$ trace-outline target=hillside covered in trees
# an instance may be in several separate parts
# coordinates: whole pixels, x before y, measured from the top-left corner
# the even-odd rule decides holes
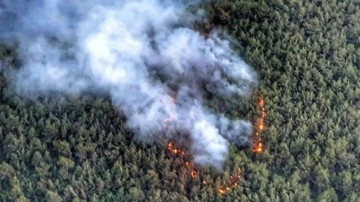
[[[77,96],[56,95],[35,100],[29,100],[18,95],[9,87],[4,76],[0,77],[0,201],[218,201],[360,201],[360,102],[360,3],[356,1],[299,1],[227,0],[201,4],[206,11],[209,22],[200,22],[193,26],[205,35],[212,29],[223,29],[241,43],[236,46],[238,52],[259,74],[260,86],[257,93],[264,97],[267,114],[266,127],[264,134],[265,152],[257,156],[248,148],[231,147],[231,155],[222,174],[207,168],[197,169],[204,179],[213,181],[212,186],[205,185],[198,179],[192,179],[183,157],[172,155],[165,147],[142,145],[132,139],[134,133],[125,127],[126,117],[113,106],[108,98],[95,95]],[[220,110],[232,117],[246,117],[252,120],[259,114],[251,99],[238,104],[237,100],[219,100],[215,97],[208,102],[213,109]],[[243,173],[238,185],[225,195],[218,194],[217,189],[236,173],[239,167]],[[9,63],[16,67],[21,59],[15,57],[11,48],[3,46],[0,52],[2,62]]]

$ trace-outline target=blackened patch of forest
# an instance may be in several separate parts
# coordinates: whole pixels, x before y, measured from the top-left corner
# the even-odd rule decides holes
[[[63,200],[86,201],[213,201],[222,199],[228,201],[360,201],[360,175],[360,40],[360,5],[355,1],[301,1],[225,0],[203,5],[208,13],[209,22],[196,25],[204,34],[215,28],[223,29],[242,43],[238,48],[239,54],[258,71],[261,82],[261,94],[265,97],[267,113],[266,149],[264,154],[256,157],[250,152],[232,147],[231,158],[226,165],[224,176],[204,168],[205,178],[214,178],[216,187],[239,168],[243,170],[244,177],[240,185],[227,195],[221,196],[211,188],[191,179],[182,158],[173,157],[163,147],[138,145],[133,141],[131,132],[125,127],[123,115],[106,99],[92,96],[46,98],[34,101],[28,101],[15,95],[7,85],[4,77],[0,75],[0,200],[5,201],[59,201]],[[216,110],[232,109],[224,112],[231,116],[252,118],[244,109],[231,108],[237,99],[226,101],[213,98],[208,103]],[[7,47],[0,51],[2,61],[17,66],[18,62]]]

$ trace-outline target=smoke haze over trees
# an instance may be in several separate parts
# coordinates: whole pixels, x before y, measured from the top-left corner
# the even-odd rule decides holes
[[[183,28],[176,31],[207,46],[211,46],[202,36],[209,35],[209,30],[222,29],[239,41],[239,55],[259,73],[260,92],[265,99],[268,116],[265,154],[256,157],[251,151],[231,146],[228,158],[221,173],[206,167],[201,170],[207,179],[215,179],[215,186],[221,184],[240,167],[243,172],[241,184],[226,196],[220,196],[212,189],[189,177],[182,158],[173,157],[163,147],[154,145],[144,146],[133,140],[138,131],[128,128],[127,105],[119,110],[117,100],[113,98],[114,87],[112,81],[117,82],[116,74],[108,73],[116,78],[107,82],[98,71],[88,75],[78,83],[66,82],[62,87],[56,78],[70,80],[79,76],[77,66],[69,55],[61,55],[68,59],[70,73],[60,74],[64,70],[43,76],[34,73],[30,61],[57,67],[53,63],[59,61],[59,52],[82,54],[86,43],[74,48],[70,40],[73,33],[64,32],[63,25],[75,30],[80,27],[60,24],[67,20],[57,22],[60,18],[49,18],[45,12],[41,14],[47,24],[33,24],[27,28],[29,33],[34,33],[37,26],[58,30],[57,37],[47,42],[28,35],[26,44],[11,44],[14,36],[2,34],[1,56],[2,72],[0,79],[1,100],[0,105],[0,200],[37,201],[41,200],[56,201],[66,200],[89,201],[109,200],[116,201],[210,201],[218,200],[243,201],[358,201],[360,184],[359,162],[360,156],[359,128],[360,82],[359,60],[360,56],[359,31],[359,7],[357,3],[330,1],[326,3],[298,2],[244,1],[222,1],[202,4],[209,22],[195,22],[190,18],[180,23]],[[212,97],[202,92],[196,98],[214,114],[223,114],[233,120],[241,117],[251,121],[255,112],[250,100],[227,98],[221,91],[212,91]],[[116,12],[108,12],[111,17],[101,19],[103,10],[96,10],[100,17],[97,32],[89,37],[81,35],[83,43],[88,40],[92,42],[106,38],[100,31],[111,20],[121,23]],[[72,15],[74,22],[81,22],[81,17],[92,14],[90,6],[74,4],[75,8],[67,7],[68,15]],[[127,47],[126,44],[117,43],[116,34],[120,26],[109,26],[107,34],[114,34],[114,44],[108,42],[110,48]],[[109,97],[76,94],[86,89],[104,91]],[[198,82],[199,77],[194,78],[190,75],[184,78],[189,78],[199,86],[196,90],[210,90],[219,86],[215,85],[202,88]],[[163,74],[156,78],[175,76],[176,84],[190,82],[179,79],[177,75],[159,71]],[[0,21],[20,20],[13,14],[2,14]],[[53,83],[44,90],[38,82],[48,78]],[[165,13],[162,9],[155,14],[163,15],[179,16],[174,10]],[[159,61],[150,61],[140,58],[156,70]],[[45,96],[49,91],[66,92],[66,95]],[[7,24],[1,27],[0,31],[20,29]],[[30,101],[17,93],[33,95],[38,98]],[[97,76],[89,78],[105,85],[87,84],[89,75]],[[21,46],[33,48],[33,55],[26,54]],[[94,55],[97,62],[109,62],[101,55]],[[136,49],[128,49],[130,58],[137,55]],[[11,82],[25,79],[33,79],[18,85]],[[11,3],[11,1],[1,1],[0,9]],[[172,92],[163,103],[171,103]],[[163,119],[159,118],[158,123],[163,123],[168,114],[164,113]],[[229,48],[226,44],[219,49],[226,52]],[[111,91],[105,92],[103,86],[111,86]],[[47,11],[57,11],[48,4]],[[26,11],[29,4],[17,9]],[[201,35],[190,28],[197,27]],[[185,61],[168,56],[173,61]],[[233,52],[228,57],[239,57]],[[107,49],[94,52],[106,53]],[[151,14],[148,20],[155,21]],[[11,71],[25,71],[17,74]],[[54,32],[44,32],[45,36]],[[78,86],[77,90],[68,86]],[[214,45],[219,42],[213,38]],[[206,57],[200,53],[199,58]],[[186,10],[180,7],[175,10]],[[198,60],[184,60],[194,62]]]
[[[171,121],[167,127],[171,132],[166,133],[166,139],[179,139],[172,130],[188,134],[191,144],[189,148],[194,155],[196,163],[213,166],[220,170],[229,153],[229,141],[238,145],[245,145],[252,130],[251,122],[242,120],[231,120],[220,113],[208,110],[203,99],[205,91],[219,96],[228,97],[233,94],[245,95],[250,93],[256,82],[256,74],[230,47],[229,41],[220,38],[215,31],[206,38],[190,27],[198,15],[186,11],[188,5],[173,1],[150,0],[120,1],[116,3],[91,1],[79,3],[72,3],[55,0],[39,1],[31,1],[21,4],[11,1],[2,2],[2,19],[7,26],[3,27],[1,36],[3,43],[17,44],[16,52],[21,60],[21,67],[15,71],[10,71],[9,82],[19,94],[29,97],[46,96],[54,92],[70,94],[78,94],[85,92],[108,94],[114,104],[128,118],[126,123],[138,139],[146,143],[155,142],[164,131],[164,120],[171,116]],[[177,99],[175,104],[171,99]]]

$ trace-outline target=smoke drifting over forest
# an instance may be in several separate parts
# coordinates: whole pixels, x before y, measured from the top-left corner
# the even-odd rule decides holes
[[[246,95],[256,83],[256,74],[240,57],[233,53],[227,40],[221,39],[215,32],[206,39],[191,27],[192,22],[197,18],[198,14],[191,14],[186,11],[187,3],[175,3],[171,1],[149,0],[126,0],[114,2],[106,1],[88,1],[32,0],[26,1],[6,0],[0,2],[0,43],[17,46],[17,54],[21,61],[21,68],[6,73],[10,83],[19,94],[31,97],[56,92],[68,94],[78,94],[84,92],[98,92],[110,94],[113,103],[126,115],[128,126],[134,131],[136,138],[150,143],[165,133],[168,139],[176,138],[174,131],[187,131],[192,142],[191,149],[196,163],[221,168],[228,154],[229,141],[240,145],[247,142],[253,126],[249,121],[228,119],[224,115],[208,110],[204,103],[203,97],[205,90],[219,96],[228,96],[234,94]],[[167,117],[172,120],[163,129]]]

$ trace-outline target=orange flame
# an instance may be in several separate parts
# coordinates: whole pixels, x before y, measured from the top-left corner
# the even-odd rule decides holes
[[[186,164],[186,166],[188,169],[192,178],[197,178],[197,172],[195,168],[194,164],[187,161],[185,164]]]
[[[252,151],[256,153],[262,153],[264,150],[264,144],[262,139],[260,136],[260,135],[265,129],[265,119],[267,115],[264,105],[265,105],[264,99],[262,98],[260,98],[258,102],[258,104],[261,109],[261,116],[257,119],[256,124],[256,128],[254,137],[253,142],[253,146]]]
[[[265,105],[264,99],[260,97],[258,104],[261,109],[261,116],[257,120],[255,126],[255,132],[253,142],[253,146],[252,151],[256,153],[262,153],[264,150],[264,144],[262,138],[260,137],[261,133],[265,130],[265,119],[267,115],[264,105]],[[229,192],[238,185],[241,178],[241,171],[239,167],[235,176],[231,176],[227,183],[219,187],[217,191],[218,191],[220,195],[224,195]],[[176,148],[174,142],[168,142],[168,150],[174,155],[179,155],[184,157],[189,158],[187,153],[182,149]],[[200,177],[195,167],[194,163],[187,161],[184,163],[193,179]],[[208,181],[203,178],[202,184],[206,186],[212,186],[212,181]],[[172,121],[172,117],[167,117],[165,120],[164,128],[168,128],[165,125]],[[175,98],[172,98],[172,102],[174,103],[176,102]]]
[[[262,107],[264,106],[264,101],[261,97],[259,101],[259,106]]]
[[[168,150],[174,155],[180,155],[184,156],[186,154],[185,151],[180,149],[176,148],[173,142],[169,142],[168,146]]]
[[[222,195],[223,195],[230,191],[235,187],[238,185],[238,181],[239,181],[241,177],[241,172],[239,168],[235,177],[231,176],[228,182],[224,185],[220,186],[220,188],[218,188],[218,192]],[[186,150],[180,149],[175,147],[174,142],[170,141],[168,145],[168,150],[174,155],[187,156],[187,153],[184,151]],[[189,161],[187,161],[186,160],[185,165],[188,170],[190,175],[193,179],[201,177],[198,174],[197,170],[195,168],[195,164]],[[208,186],[212,187],[212,183],[207,181],[204,179],[203,178],[202,184]]]
[[[253,152],[258,153],[262,153],[264,150],[264,145],[261,139],[258,139],[254,144],[253,148]]]
[[[168,146],[168,150],[174,155],[186,156],[188,154],[184,151],[186,150],[180,149],[175,147],[174,143],[172,142],[173,141],[169,142]],[[193,163],[191,163],[188,161],[186,161],[185,164],[188,169],[190,174],[192,178],[196,178],[197,176],[197,172]]]
[[[169,123],[173,120],[171,116],[167,117],[166,117],[164,121],[163,128],[165,129],[169,128],[167,127]],[[171,97],[171,101],[172,103],[176,103],[176,99],[173,97]]]
[[[228,181],[227,185],[221,186],[218,190],[218,192],[222,195],[223,195],[230,191],[235,187],[238,185],[238,181],[240,180],[241,176],[241,171],[239,167],[236,175],[237,176],[233,177],[231,175],[229,182]]]

